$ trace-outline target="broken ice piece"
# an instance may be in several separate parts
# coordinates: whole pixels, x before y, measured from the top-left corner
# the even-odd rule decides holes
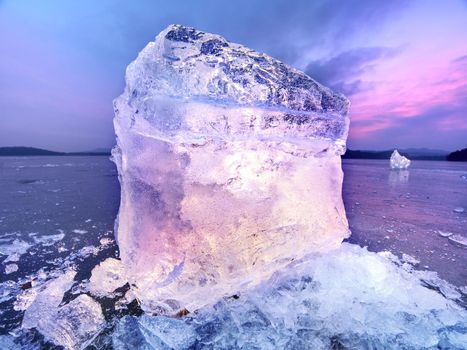
[[[101,238],[99,242],[102,246],[106,246],[110,245],[113,241],[111,238],[105,237],[103,238]]]
[[[7,264],[5,267],[5,274],[10,274],[14,272],[18,271],[18,265],[16,264]]]
[[[33,299],[26,310],[23,318],[22,327],[27,328],[32,328],[34,327],[40,330],[42,324],[49,314],[55,311],[55,310],[61,302],[64,294],[72,286],[74,277],[77,273],[72,270],[68,270],[54,279],[37,288],[25,290]],[[32,293],[33,290],[36,293]]]
[[[88,286],[88,289],[93,295],[101,297],[109,296],[112,292],[121,287],[127,283],[126,279],[124,277],[123,267],[121,261],[117,259],[113,258],[108,258],[93,269],[91,275]]]
[[[26,290],[24,295],[30,295],[30,300],[26,303],[27,308],[24,314],[22,325],[23,328],[36,328],[47,340],[71,350],[80,349],[98,332],[105,321],[102,313],[101,306],[88,295],[81,295],[64,306],[60,306],[65,292],[70,289],[73,284],[76,272],[72,270],[68,270],[57,278],[48,282],[40,287]]]
[[[67,349],[77,350],[86,348],[86,345],[91,342],[93,338],[97,335],[104,325],[105,321],[100,304],[87,295],[83,294],[57,310],[56,314],[48,325],[47,329],[42,328],[41,332],[55,344],[63,346]]]
[[[4,264],[10,262],[18,262],[20,258],[21,255],[18,253],[14,253],[10,255],[3,261]]]
[[[467,248],[467,237],[464,236],[460,234],[455,234],[448,237],[449,241],[456,245],[460,247]]]
[[[412,265],[416,265],[420,263],[421,262],[412,256],[408,254],[403,253],[402,256],[402,261],[408,263]]]
[[[87,230],[79,229],[74,229],[72,232],[79,234],[86,234],[88,231]]]
[[[34,239],[35,243],[38,243],[43,245],[44,246],[50,246],[61,240],[65,237],[65,234],[63,233],[60,233],[53,235],[35,236],[34,235]]]
[[[440,236],[443,237],[448,237],[454,234],[451,232],[439,230],[437,231]]]
[[[28,251],[31,246],[31,244],[19,239],[16,239],[12,242],[10,242],[0,245],[0,255],[4,255],[11,256],[15,254],[17,254],[20,256],[24,254]]]

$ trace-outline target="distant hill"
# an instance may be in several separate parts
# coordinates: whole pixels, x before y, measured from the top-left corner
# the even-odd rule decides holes
[[[411,148],[407,149],[399,149],[399,153],[411,159],[416,160],[445,160],[449,152],[442,150],[435,150],[423,148]],[[346,153],[344,154],[343,159],[389,159],[393,151],[393,150],[374,151],[362,150],[353,150],[347,149]]]
[[[446,158],[449,153],[449,151],[436,149],[420,148],[409,148],[405,149],[401,149],[400,151],[407,154],[412,158],[416,157],[420,158],[421,157],[441,157]]]
[[[56,152],[38,148],[28,147],[0,147],[0,156],[36,156],[51,156],[62,155],[65,153],[60,152]]]
[[[392,153],[392,151],[369,151],[353,150],[347,149],[346,153],[341,157],[344,159],[389,159]]]
[[[455,152],[450,153],[447,157],[447,160],[452,161],[467,161],[467,148],[464,149],[455,151]]]
[[[109,154],[111,153],[111,149],[109,148],[97,148],[95,149],[89,150],[87,151],[82,152],[84,153],[104,153]]]
[[[84,152],[57,152],[38,148],[28,147],[0,147],[0,156],[73,156],[86,155],[90,156],[105,155],[110,155],[110,151],[94,152],[96,151]]]

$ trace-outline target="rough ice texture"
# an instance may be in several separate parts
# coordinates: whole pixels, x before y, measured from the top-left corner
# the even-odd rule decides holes
[[[222,37],[181,26],[172,25],[159,34],[154,42],[150,42],[127,68],[125,92],[115,100],[115,128],[118,140],[113,156],[118,168],[122,191],[117,234],[121,257],[129,282],[146,311],[171,314],[184,308],[193,311],[222,297],[258,284],[280,268],[312,251],[324,251],[336,248],[349,233],[341,196],[342,175],[340,155],[344,153],[348,127],[348,100],[316,82],[305,74],[270,57],[226,40]]]
[[[400,155],[398,151],[394,150],[391,156],[390,161],[390,167],[393,169],[407,169],[410,165],[410,160],[404,156]]]
[[[92,270],[92,273],[89,281],[88,288],[89,292],[94,295],[98,297],[103,297],[108,296],[117,289],[121,287],[127,283],[124,278],[123,267],[120,260],[113,258],[108,258],[102,262]]]
[[[414,271],[389,253],[372,253],[355,245],[343,244],[339,249],[325,254],[314,254],[291,264],[255,288],[232,298],[226,298],[182,319],[172,319],[161,316],[124,317],[118,324],[113,335],[113,346],[116,350],[133,348],[144,349],[310,349],[314,350],[345,349],[467,349],[467,312],[453,301],[445,298],[434,290],[423,287],[420,283],[420,278],[426,278],[423,272]]]
[[[70,289],[73,284],[76,271],[69,270],[60,276],[48,282],[37,293],[30,295],[34,298],[26,310],[23,318],[22,325],[23,328],[36,328],[46,339],[46,340],[71,350],[84,348],[87,343],[99,332],[105,321],[100,304],[87,295],[81,295],[65,305],[60,306],[65,292]]]
[[[31,295],[33,299],[29,302],[23,318],[22,327],[27,328],[32,328],[34,327],[41,331],[42,324],[46,324],[49,318],[48,316],[56,311],[62,300],[65,292],[72,287],[76,272],[72,270],[68,270],[60,276],[48,282],[42,286],[40,291]]]
[[[5,274],[8,274],[13,273],[17,271],[18,271],[18,265],[16,264],[7,264],[5,267]]]

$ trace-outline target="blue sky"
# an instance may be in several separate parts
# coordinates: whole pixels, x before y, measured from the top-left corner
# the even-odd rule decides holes
[[[179,23],[222,35],[228,39],[267,53],[306,72],[315,79],[347,95],[352,101],[349,147],[355,149],[381,149],[397,147],[426,147],[450,150],[467,146],[467,1],[457,0],[438,1],[432,0],[397,1],[350,0],[308,1],[142,1],[0,0],[0,146],[23,145],[66,151],[109,148],[114,144],[112,100],[123,91],[125,68],[141,49],[169,24]]]

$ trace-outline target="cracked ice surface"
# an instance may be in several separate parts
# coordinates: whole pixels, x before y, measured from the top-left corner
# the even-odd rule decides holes
[[[115,100],[117,146],[112,152],[118,168],[122,191],[117,235],[122,261],[130,284],[146,311],[172,314],[183,308],[193,311],[222,297],[256,285],[284,266],[312,251],[326,251],[336,248],[349,233],[341,196],[342,174],[340,156],[344,151],[348,128],[348,100],[316,82],[304,74],[268,56],[230,42],[219,36],[180,26],[170,26],[144,48],[127,69],[125,92]]]

